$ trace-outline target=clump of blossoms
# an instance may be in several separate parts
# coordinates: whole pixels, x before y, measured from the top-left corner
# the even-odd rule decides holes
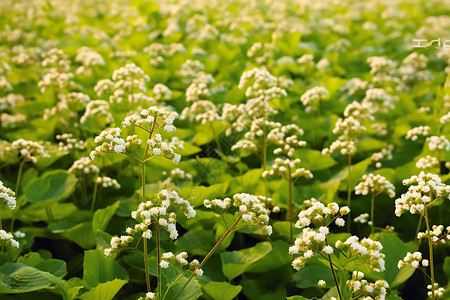
[[[114,71],[112,77],[112,81],[108,79],[102,80],[98,82],[94,89],[98,96],[102,96],[104,94],[111,94],[108,99],[112,103],[116,103],[122,105],[127,108],[132,107],[136,104],[148,106],[154,103],[154,99],[146,95],[147,89],[146,82],[150,81],[150,77],[144,73],[144,71],[133,63],[127,65]]]
[[[319,107],[320,103],[320,101],[325,100],[329,98],[329,93],[324,87],[320,86],[316,86],[306,91],[300,98],[300,100],[305,107],[305,112],[317,111]]]
[[[431,151],[440,150],[450,151],[450,141],[443,135],[441,136],[432,136],[427,138],[428,146]]]
[[[138,127],[148,133],[149,137],[144,144],[146,148],[143,159],[136,153],[136,149],[142,144],[142,140],[135,135],[128,135],[125,139],[121,138],[121,128],[110,128],[105,130],[98,136],[93,141],[99,144],[90,154],[91,160],[99,156],[109,153],[123,153],[139,161],[144,163],[155,156],[162,156],[173,160],[174,163],[179,163],[181,159],[181,155],[175,153],[175,146],[170,142],[166,142],[162,140],[162,136],[158,132],[161,128],[170,133],[175,132],[176,128],[173,124],[174,119],[178,117],[178,114],[165,108],[161,108],[152,106],[147,109],[143,109],[139,114],[134,114],[126,117],[122,123],[122,127],[126,128],[132,126]]]
[[[433,225],[429,234],[426,232],[419,232],[417,236],[418,239],[428,238],[431,239],[432,243],[435,244],[440,243],[444,243],[447,241],[445,240],[450,240],[450,226],[447,226],[445,230],[447,232],[444,232],[444,226],[442,225]]]
[[[42,54],[43,60],[41,64],[44,68],[44,74],[42,80],[38,82],[38,86],[43,94],[48,88],[53,88],[57,92],[65,89],[69,89],[77,87],[77,84],[73,80],[74,75],[70,71],[70,66],[71,64],[68,55],[61,50],[56,48],[54,48]]]
[[[450,186],[442,182],[441,178],[437,175],[429,173],[425,174],[422,170],[419,175],[415,175],[408,179],[403,180],[403,185],[410,185],[407,192],[403,194],[395,202],[395,213],[398,217],[408,211],[412,214],[420,214],[424,219],[426,227],[426,233],[418,233],[418,239],[426,237],[428,241],[429,261],[430,271],[431,287],[430,295],[433,300],[440,295],[437,283],[435,281],[434,268],[433,245],[437,240],[433,233],[435,232],[441,234],[443,227],[431,227],[428,212],[429,208],[437,199],[444,198],[450,199]]]
[[[75,58],[75,61],[79,62],[83,65],[77,68],[76,73],[79,74],[84,74],[88,76],[92,75],[96,67],[100,66],[105,65],[105,62],[102,56],[97,52],[90,48],[86,47],[82,47],[77,50],[77,54]]]
[[[16,201],[15,192],[13,191],[9,188],[5,186],[4,185],[2,181],[0,181],[0,200],[5,204],[11,209],[14,210],[16,207]]]
[[[44,110],[44,114],[43,119],[46,120],[52,117],[57,117],[59,122],[65,125],[69,125],[78,126],[79,119],[78,118],[78,113],[84,110],[89,102],[91,100],[89,96],[83,93],[72,92],[65,94],[60,94],[58,97],[60,101],[57,102],[56,105],[51,108]]]
[[[88,122],[88,120],[93,120],[99,127],[103,127],[112,122],[113,118],[110,111],[110,107],[108,102],[103,100],[91,100],[86,106],[85,111],[83,115],[80,119],[80,123],[83,124]]]
[[[292,157],[296,148],[302,147],[306,145],[305,141],[298,140],[299,136],[303,135],[303,130],[295,124],[291,124],[284,126],[276,127],[271,130],[267,136],[267,140],[272,143],[276,144],[279,147],[274,150],[274,154],[278,155],[281,154],[285,154],[289,157]]]
[[[176,228],[176,211],[181,210],[187,218],[195,217],[196,213],[195,211],[188,201],[179,196],[176,191],[161,190],[158,194],[158,198],[155,203],[151,201],[144,202],[140,204],[137,210],[131,213],[132,218],[139,222],[133,228],[129,227],[126,230],[127,235],[111,238],[111,248],[106,248],[104,252],[107,256],[121,248],[128,247],[135,239],[135,237],[150,239],[153,235],[151,227],[164,228],[169,234],[171,239],[174,240],[178,238],[178,232]]]
[[[371,225],[372,233],[374,232],[374,203],[375,197],[383,193],[387,194],[391,198],[395,197],[395,186],[387,180],[384,176],[371,174],[365,174],[362,178],[363,180],[356,185],[355,190],[355,195],[369,195],[370,193],[371,199],[371,221],[368,223]]]
[[[336,203],[331,203],[326,205],[313,198],[304,202],[309,207],[298,214],[298,222],[294,225],[298,228],[303,228],[302,232],[289,249],[290,254],[298,255],[292,263],[294,269],[299,270],[306,266],[307,260],[317,253],[325,258],[329,263],[340,299],[342,299],[335,273],[335,268],[342,272],[346,268],[353,263],[356,265],[363,263],[368,265],[377,272],[384,271],[385,267],[384,254],[381,253],[382,247],[381,243],[365,238],[360,241],[357,236],[351,236],[345,241],[338,240],[334,246],[329,244],[327,237],[330,232],[329,227],[333,222],[338,226],[344,226],[346,222],[342,219],[342,215],[346,215],[351,211],[347,206],[341,207]],[[335,253],[335,250],[345,253],[346,259],[342,266],[338,266],[332,260],[331,254]],[[319,228],[317,230],[313,229],[313,225]]]
[[[13,247],[18,249],[20,245],[18,241],[14,239],[14,236],[10,233],[9,233],[2,229],[0,229],[0,246]]]
[[[176,255],[175,255],[171,252],[166,252],[161,255],[161,258],[160,267],[165,269],[169,268],[169,265],[172,264],[179,267],[183,268],[184,266],[188,266],[188,270],[183,273],[185,273],[190,270],[194,272],[197,276],[202,276],[203,274],[203,270],[201,269],[197,269],[198,264],[199,266],[199,261],[196,259],[194,259],[190,262],[187,261],[188,253],[186,252],[182,252]]]
[[[111,187],[115,189],[120,189],[121,186],[120,185],[117,181],[116,179],[111,178],[107,176],[98,176],[95,181],[99,186],[103,188],[107,188]]]
[[[422,253],[420,252],[415,252],[413,253],[407,252],[406,256],[401,260],[398,261],[398,265],[397,265],[399,269],[406,265],[409,265],[417,269],[418,268],[422,265],[424,267],[428,267],[429,265],[429,260],[425,259],[422,258]]]
[[[101,171],[100,170],[97,166],[93,164],[92,160],[88,157],[81,157],[80,159],[76,160],[68,170],[68,172],[73,173],[78,176],[93,174],[97,174]]]
[[[339,150],[340,154],[350,156],[354,154],[356,150],[355,142],[357,141],[360,134],[367,129],[361,125],[360,121],[353,117],[354,116],[350,116],[344,119],[339,118],[336,123],[332,133],[336,134],[340,134],[337,140],[332,143],[329,148],[325,148],[322,150],[322,154],[334,153]]]
[[[419,126],[413,128],[408,131],[405,137],[407,139],[412,139],[410,140],[415,141],[417,140],[421,137],[426,137],[430,134],[431,128],[428,126]]]
[[[64,133],[62,134],[56,135],[56,140],[58,140],[58,147],[59,151],[69,151],[74,149],[79,150],[84,150],[85,148],[85,141],[81,140],[79,140],[72,135],[74,134],[68,133]]]
[[[364,273],[360,271],[352,271],[352,278],[345,283],[349,286],[352,294],[353,299],[359,299],[359,298],[367,300],[384,300],[386,297],[388,287],[389,289],[389,284],[384,280],[378,280],[374,283],[371,283],[364,279]]]
[[[422,169],[434,169],[439,167],[439,162],[437,158],[429,155],[422,157],[417,161],[416,166],[417,168]]]
[[[49,154],[47,154],[44,148],[40,143],[32,141],[25,140],[21,138],[15,141],[11,144],[12,149],[17,150],[19,153],[19,157],[23,157],[24,161],[30,161],[34,163],[36,163],[39,157],[49,157]]]
[[[376,152],[372,154],[371,159],[371,163],[374,163],[376,168],[380,168],[382,167],[382,163],[381,160],[390,160],[393,158],[392,151],[394,150],[394,146],[392,144],[387,147],[382,149],[381,150],[380,152]]]

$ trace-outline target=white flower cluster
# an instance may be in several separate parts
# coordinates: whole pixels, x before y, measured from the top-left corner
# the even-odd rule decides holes
[[[181,155],[175,153],[175,148],[176,148],[174,144],[163,141],[162,142],[162,138],[160,134],[156,134],[151,138],[147,140],[147,143],[151,148],[152,155],[157,156],[162,156],[169,159],[172,159],[174,164],[178,164],[179,163],[181,159]]]
[[[6,62],[2,61],[0,61],[0,90],[7,92],[12,90],[12,87],[10,83],[8,82],[7,77],[6,75],[10,73],[11,72],[11,68],[10,67]]]
[[[13,247],[18,249],[20,245],[18,241],[13,238],[15,237],[11,234],[2,229],[0,229],[0,246]]]
[[[238,86],[241,90],[245,88],[245,95],[248,97],[253,97],[258,98],[261,100],[268,101],[274,98],[279,98],[287,95],[286,91],[282,88],[278,86],[278,81],[276,77],[270,74],[268,70],[264,68],[254,68],[244,72],[241,76],[240,81]]]
[[[371,112],[370,108],[367,102],[362,103],[355,101],[353,101],[353,102],[347,105],[344,111],[344,115],[345,117],[349,117],[351,116],[356,119],[361,121],[366,119],[370,120],[374,120],[374,116],[371,113]]]
[[[367,89],[365,97],[362,101],[362,105],[369,108],[370,113],[375,114],[385,114],[390,110],[394,109],[394,99],[383,89],[377,88]]]
[[[4,111],[9,109],[13,109],[15,108],[17,103],[20,103],[25,101],[25,98],[22,96],[23,95],[10,93],[3,97],[0,97],[0,111]]]
[[[186,101],[188,102],[199,101],[197,100],[207,99],[207,98],[210,94],[211,93],[208,87],[208,83],[206,82],[202,82],[194,81],[187,89],[185,94],[186,96]]]
[[[164,63],[166,58],[172,56],[177,53],[182,53],[187,52],[183,44],[177,43],[164,44],[158,43],[153,43],[145,48],[144,47],[143,52],[147,54],[151,57],[149,61],[152,66],[160,66]]]
[[[86,47],[82,47],[77,50],[77,54],[75,58],[75,61],[79,62],[83,65],[79,67],[78,67],[76,71],[74,71],[78,74],[92,75],[93,70],[96,66],[105,65],[105,62],[102,56],[97,52],[90,48]]]
[[[448,113],[444,115],[440,118],[440,122],[441,124],[445,124],[450,122],[450,112],[448,112]]]
[[[402,194],[395,202],[395,215],[399,217],[404,213],[408,211],[412,214],[422,214],[426,206],[427,206],[433,201],[442,197],[449,197],[450,191],[450,185],[444,184],[439,176],[434,174],[429,173],[425,174],[422,170],[418,176],[415,175],[408,179],[403,180],[403,185],[411,185],[406,193]]]
[[[444,296],[445,289],[443,287],[439,287],[438,283],[435,283],[433,288],[432,285],[427,285],[427,289],[429,290],[427,293],[427,295],[430,297],[432,297],[433,292],[431,291],[434,290],[434,294],[436,298],[440,298]]]
[[[306,145],[306,141],[299,141],[298,138],[299,136],[303,135],[303,130],[295,124],[289,124],[289,125],[277,127],[271,130],[267,136],[267,140],[275,144],[279,147],[274,150],[274,154],[278,155],[281,154],[285,154],[289,157],[292,157],[296,148],[302,147]]]
[[[74,93],[60,94],[59,97],[60,101],[59,101],[52,107],[44,110],[44,114],[43,119],[46,120],[52,117],[56,116],[61,124],[68,125],[71,120],[75,122],[74,126],[78,126],[78,112],[83,111],[90,100],[90,98],[87,94],[72,92]]]
[[[364,273],[360,271],[353,271],[351,279],[346,281],[346,283],[351,289],[354,298],[358,298],[366,300],[382,300],[386,299],[387,289],[389,288],[389,284],[384,280],[378,280],[374,283],[371,283],[364,279]]]
[[[86,106],[85,111],[83,115],[80,119],[80,123],[86,123],[88,119],[92,118],[93,119],[97,122],[99,122],[99,118],[100,119],[104,120],[104,123],[107,124],[111,123],[113,119],[112,115],[109,110],[110,110],[110,108],[109,103],[103,100],[91,100]]]
[[[38,82],[38,86],[43,94],[48,88],[54,88],[55,90],[68,89],[76,87],[76,83],[72,80],[74,76],[70,71],[70,61],[67,55],[61,49],[54,48],[42,54],[43,60],[41,64],[45,67],[44,74],[42,80]]]
[[[74,134],[68,133],[64,133],[62,134],[56,135],[56,139],[59,141],[58,146],[59,151],[69,151],[74,149],[79,150],[84,150],[85,148],[85,141],[79,140],[72,135]]]
[[[348,214],[351,210],[346,206],[339,208],[338,204],[334,202],[329,204],[326,206],[322,203],[318,201],[314,198],[310,199],[303,202],[309,207],[305,210],[302,210],[298,215],[298,220],[295,225],[296,228],[302,228],[307,227],[313,224],[320,226],[328,223],[326,221],[335,220],[336,225],[340,226],[340,227],[344,226],[345,222],[341,217]]]
[[[176,228],[176,215],[175,210],[182,210],[187,218],[195,217],[196,212],[188,201],[179,196],[176,191],[169,191],[165,189],[158,192],[158,201],[159,205],[150,201],[142,202],[139,206],[137,210],[131,213],[132,218],[140,222],[134,226],[134,228],[129,227],[125,230],[127,234],[120,237],[113,237],[111,240],[111,247],[104,250],[104,255],[109,256],[112,251],[116,250],[120,247],[126,247],[134,240],[134,236],[138,236],[147,239],[151,239],[152,235],[151,224],[157,224],[161,227],[166,229],[169,234],[171,239],[175,240],[178,236],[178,232]]]
[[[94,142],[101,145],[96,147],[90,154],[91,159],[93,160],[97,157],[105,154],[114,152],[117,153],[127,153],[127,151],[132,151],[143,142],[135,135],[126,137],[126,141],[122,138],[120,138],[121,130],[118,126],[117,128],[109,128],[102,131],[99,135],[95,137]]]
[[[363,224],[368,222],[369,218],[369,214],[368,213],[364,213],[358,216],[359,217],[354,218],[354,220],[356,223],[360,223]]]
[[[300,73],[306,75],[309,73],[313,70],[315,65],[314,60],[314,55],[312,54],[304,54],[295,61],[298,63]]]
[[[244,222],[249,223],[256,226],[260,226],[270,236],[272,232],[272,227],[268,225],[269,221],[269,217],[270,211],[266,207],[267,198],[263,196],[257,196],[245,193],[240,193],[233,196],[233,204],[239,211],[241,215]],[[224,200],[218,199],[211,200],[205,199],[203,203],[205,207],[210,208],[215,207],[219,207],[224,210],[228,209],[231,205],[231,199],[229,198],[222,199]]]
[[[0,126],[4,128],[17,128],[18,126],[22,126],[27,120],[28,118],[24,114],[16,113],[15,114],[1,113],[0,116]]]
[[[362,176],[362,181],[357,184],[355,188],[355,195],[366,195],[371,194],[373,197],[382,193],[386,193],[392,199],[395,195],[395,186],[387,180],[384,176],[371,174],[366,174]]]
[[[322,150],[322,154],[335,153],[333,152],[339,151],[343,155],[351,155],[355,153],[356,149],[355,143],[358,137],[362,132],[366,130],[366,127],[362,126],[359,120],[353,117],[354,116],[350,116],[344,119],[340,118],[336,121],[335,127],[332,132],[335,134],[341,134],[336,141],[331,144],[329,148],[325,148]]]
[[[443,135],[441,136],[432,136],[427,138],[428,146],[431,151],[440,150],[450,151],[450,141]]]
[[[68,170],[69,173],[74,173],[78,176],[86,175],[91,174],[97,174],[101,171],[100,170],[97,166],[93,164],[92,160],[88,157],[81,157],[80,159],[76,160],[73,164]]]
[[[327,243],[327,236],[329,233],[329,227],[321,226],[318,231],[316,231],[309,227],[304,228],[301,234],[295,241],[293,246],[289,247],[289,254],[293,255],[293,254],[301,256],[296,257],[292,263],[293,268],[298,271],[304,267],[308,258],[310,258],[314,255],[322,251],[326,254],[332,254],[334,251],[333,247],[329,246]]]
[[[176,73],[182,77],[182,82],[188,84],[192,83],[203,71],[206,67],[200,61],[196,60],[187,59],[181,66],[180,70]]]
[[[335,245],[336,248],[342,250],[348,248],[352,254],[348,257],[354,256],[353,251],[356,251],[358,256],[362,259],[363,262],[368,264],[373,270],[377,272],[381,272],[385,271],[385,265],[384,254],[380,252],[383,248],[381,243],[368,238],[363,238],[360,242],[358,236],[351,236],[344,242],[338,240]]]
[[[121,186],[120,185],[117,181],[118,180],[105,176],[100,176],[96,178],[96,183],[103,188],[107,188],[111,187],[115,189],[120,189]]]
[[[391,60],[385,57],[375,56],[367,58],[367,62],[369,63],[371,69],[370,72],[372,74],[382,73],[386,73],[394,69],[395,65],[394,61]]]
[[[185,180],[192,180],[193,178],[192,174],[188,173],[183,170],[182,170],[179,168],[175,168],[170,171],[170,181]]]
[[[446,232],[444,234],[444,226],[442,225],[433,225],[430,234],[428,234],[428,231],[424,232],[419,232],[417,236],[418,239],[429,238],[431,239],[432,243],[444,243],[447,241],[445,240],[450,240],[450,225],[445,228]]]
[[[262,177],[264,178],[268,176],[279,176],[288,178],[290,173],[292,179],[300,177],[304,177],[309,179],[313,178],[313,174],[308,170],[304,168],[299,167],[300,163],[300,159],[286,159],[276,158],[275,161],[270,170],[267,170],[262,173]]]
[[[364,95],[366,90],[370,88],[371,86],[369,82],[361,80],[360,78],[353,78],[349,80],[339,89],[340,91],[352,96],[359,95]]]
[[[419,139],[419,137],[425,137],[429,135],[431,130],[432,129],[428,126],[419,126],[413,128],[408,131],[405,137],[406,139],[410,139],[413,141],[415,141]]]
[[[21,138],[13,142],[12,141],[11,147],[19,152],[20,156],[29,161],[36,163],[38,159],[38,157],[50,157],[50,155],[46,153],[44,148],[40,143],[31,141],[25,140]]]
[[[255,42],[247,51],[247,57],[254,58],[255,58],[255,61],[259,64],[265,64],[269,58],[273,57],[273,56],[275,48],[275,45],[271,43],[267,43]]]
[[[181,114],[180,119],[187,119],[191,121],[199,122],[203,125],[220,119],[216,105],[212,102],[207,100],[197,100],[190,106],[184,108]]]
[[[392,151],[394,150],[394,146],[391,144],[387,147],[380,150],[382,151],[373,153],[371,157],[371,163],[375,163],[375,167],[377,168],[381,168],[382,166],[381,160],[390,160],[393,158]]]
[[[9,188],[5,186],[4,185],[2,181],[0,181],[0,199],[2,203],[7,205],[11,210],[14,210],[16,207],[16,201],[15,192],[13,191]]]
[[[156,83],[158,84],[155,84],[152,90],[154,99],[158,101],[166,100],[170,100],[172,97],[172,91],[165,85],[160,83]]]
[[[178,117],[177,113],[168,109],[164,107],[151,106],[147,109],[143,109],[138,116],[138,114],[134,114],[126,117],[122,123],[122,126],[125,128],[134,125],[141,127],[145,125],[153,126],[157,126],[157,129],[162,128],[168,132],[174,132],[177,130],[173,124],[174,120]]]
[[[176,255],[175,255],[171,252],[166,252],[161,255],[161,259],[160,266],[162,268],[168,268],[170,264],[171,263],[182,267],[188,265],[190,270],[196,270],[194,271],[197,276],[202,276],[203,274],[203,270],[201,269],[197,269],[198,264],[199,266],[199,261],[196,259],[194,259],[189,263],[187,259],[188,255],[188,253],[186,252],[182,252]]]
[[[430,169],[434,168],[439,167],[439,162],[437,158],[429,155],[422,157],[417,161],[416,166],[417,168],[422,169]]]
[[[325,100],[329,98],[329,93],[324,87],[320,86],[316,86],[306,91],[300,98],[300,100],[305,107],[306,105],[306,112],[309,112],[313,110],[317,110],[319,103],[321,100]]]
[[[398,261],[398,265],[397,265],[399,269],[406,265],[410,265],[415,268],[419,268],[422,263],[422,266],[427,267],[428,267],[430,262],[426,259],[422,259],[422,253],[420,252],[415,252],[413,253],[407,252],[406,256],[401,260]]]

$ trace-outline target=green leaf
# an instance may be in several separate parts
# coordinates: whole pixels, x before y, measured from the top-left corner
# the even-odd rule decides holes
[[[114,280],[99,284],[86,293],[82,294],[80,298],[83,300],[100,300],[98,299],[107,300],[111,300],[117,293],[127,282],[127,280],[118,279],[114,279]]]
[[[448,256],[447,256],[444,261],[443,268],[443,270],[448,279],[450,279],[450,257]]]
[[[57,277],[62,278],[67,274],[66,263],[65,261],[57,259],[43,259],[39,253],[34,252],[30,252],[23,256],[18,258],[17,262],[33,267],[42,271],[48,272],[52,274]]]
[[[293,275],[292,278],[294,280],[295,284],[298,288],[304,288],[317,287],[318,280],[325,280],[330,288],[334,282],[330,268],[319,262],[311,262],[313,263],[308,263],[305,267],[300,270]]]
[[[117,262],[111,257],[107,257],[99,250],[90,250],[85,252],[83,267],[83,280],[85,287],[89,289],[95,287],[100,283],[104,283],[116,279],[116,278],[125,280],[126,282],[128,279],[128,274],[126,270]]]
[[[297,149],[295,152],[301,160],[301,166],[307,169],[312,171],[316,171],[326,169],[336,165],[337,162],[331,157],[326,155],[322,155],[321,151],[310,149]]]
[[[202,290],[209,296],[213,298],[211,299],[218,300],[231,300],[237,296],[240,292],[242,290],[242,286],[239,285],[237,286],[231,284],[226,282],[210,282],[207,284],[202,286]]]
[[[289,253],[289,244],[284,241],[280,240],[276,240],[271,243],[272,249],[269,253],[251,265],[247,271],[250,272],[257,272],[255,273],[266,272],[278,268],[284,264],[288,264],[292,261],[292,257]]]
[[[222,262],[222,269],[225,276],[230,280],[238,276],[248,270],[252,264],[256,262],[262,258],[266,255],[272,250],[272,245],[268,242],[262,242],[257,244],[253,247],[241,250],[229,252],[224,252],[220,254]]]
[[[194,228],[196,229],[191,229],[182,236],[178,238],[175,244],[178,248],[188,252],[192,255],[198,255],[205,256],[216,243],[214,233],[210,230],[206,230],[202,228]]]
[[[24,293],[47,288],[55,284],[58,285],[62,285],[63,281],[51,274],[26,265],[21,263],[7,262],[0,269],[0,293]]]
[[[45,173],[40,177],[33,180],[25,187],[24,192],[28,200],[33,203],[40,203],[43,205],[48,205],[65,199],[71,195],[76,187],[77,179],[76,177],[65,170],[54,170]]]
[[[118,201],[113,204],[103,209],[98,209],[94,214],[94,216],[92,222],[92,228],[94,232],[98,230],[103,231],[105,230],[110,221],[113,216],[119,205]]]
[[[302,296],[293,296],[289,297],[286,297],[286,300],[309,300],[309,299]]]
[[[198,186],[194,187],[190,186],[186,186],[181,189],[179,193],[180,196],[187,200],[189,200],[192,206],[195,207],[202,205],[204,199],[209,199],[211,200],[215,198],[221,198],[225,194],[229,184],[229,182],[222,183],[218,183],[207,187],[203,186]]]
[[[53,233],[57,233],[66,238],[74,242],[86,250],[95,246],[95,235],[92,229],[92,222],[85,222],[78,224],[74,225],[73,223],[61,222],[51,223],[48,227]]]
[[[409,266],[405,266],[400,269],[397,268],[398,261],[403,259],[407,252],[413,252],[417,250],[417,246],[416,243],[411,243],[407,244],[405,243],[393,233],[387,232],[381,232],[377,238],[377,239],[383,246],[382,254],[383,252],[385,254],[385,258],[386,270],[384,274],[386,280],[389,284],[390,288],[394,288],[405,282],[414,272],[416,270],[414,268]]]

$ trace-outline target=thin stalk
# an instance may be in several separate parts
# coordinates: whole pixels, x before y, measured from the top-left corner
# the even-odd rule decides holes
[[[51,207],[47,205],[46,207],[45,207],[48,220],[49,223],[54,221],[54,220]]]
[[[288,216],[290,235],[290,242],[292,245],[293,237],[293,227],[292,223],[293,211],[292,189],[292,182],[291,169],[289,165],[288,167],[288,192]]]
[[[331,258],[330,254],[327,254],[328,258],[328,260],[332,274],[335,284],[336,287],[338,292],[339,299],[341,300],[343,299],[341,293],[338,280],[337,279],[334,269],[334,267]],[[327,239],[326,241],[325,239],[326,245],[328,245]]]
[[[28,160],[27,157],[25,157],[20,164],[16,181],[15,192],[16,199],[19,199],[18,195],[19,195],[20,184],[21,182],[24,165]],[[17,201],[16,209],[15,210],[12,216],[10,227],[10,232],[14,232],[14,228],[15,218],[20,208],[20,201]]]
[[[96,200],[97,195],[98,185],[97,178],[99,177],[96,177],[94,186],[93,197],[91,205],[90,213],[91,215],[91,220],[92,220],[94,212],[94,208]]]
[[[347,205],[350,209],[351,201],[351,156],[349,153],[347,156],[347,170],[348,168],[347,175]],[[351,209],[350,212],[348,214],[347,231],[350,232],[351,230]]]
[[[235,226],[238,224],[242,217],[242,215],[240,215],[238,219],[235,222],[225,233],[205,257],[199,265],[197,266],[188,279],[185,283],[177,293],[173,299],[176,300],[177,298],[192,279],[196,273],[197,269],[198,271],[210,257],[221,243],[228,235],[230,233],[231,233]]]
[[[216,132],[214,126],[212,122],[210,122],[210,124],[213,136],[217,147],[220,152],[223,153],[222,149],[221,148],[220,143],[216,134]]]
[[[423,216],[421,213],[420,215],[417,228],[416,229],[415,237],[417,237],[418,234],[422,226]],[[417,240],[418,242],[420,241],[418,240]]]
[[[373,235],[374,231],[374,200],[375,198],[373,194],[371,194],[371,232]]]
[[[143,252],[144,260],[145,276],[147,291],[147,292],[151,292],[150,278],[149,274],[148,265],[148,252],[147,239],[145,238],[143,238]]]
[[[435,300],[434,283],[435,285],[434,266],[433,251],[432,242],[430,236],[431,232],[429,222],[428,213],[428,209],[429,208],[425,207],[425,215],[424,217],[427,230],[428,238],[429,255],[430,263],[431,286],[432,300]]]
[[[311,148],[315,149],[316,145],[316,122],[315,118],[316,116],[315,111],[313,108],[311,111]]]
[[[157,257],[157,272],[158,286],[158,290],[157,294],[158,296],[158,300],[161,300],[162,292],[162,287],[161,268],[160,263],[161,259],[160,252],[160,232],[159,225],[158,223],[156,230],[156,237]]]
[[[261,148],[262,153],[261,158],[262,162],[261,163],[262,171],[264,172],[266,169],[267,151],[266,146],[266,136],[265,132],[264,132],[261,145],[262,150]],[[263,179],[264,184],[265,194],[264,196],[268,197],[268,191],[267,180],[265,176]]]

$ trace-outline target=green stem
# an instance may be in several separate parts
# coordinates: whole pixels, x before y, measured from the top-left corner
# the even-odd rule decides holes
[[[158,290],[157,294],[158,296],[158,300],[161,300],[162,292],[162,285],[161,270],[160,261],[161,263],[160,244],[160,234],[159,223],[156,228],[156,237],[157,257],[157,270],[158,286]]]
[[[333,265],[330,254],[327,254],[328,258],[328,260],[332,274],[338,294],[340,300],[342,300],[343,299],[341,293],[338,280],[337,280]],[[327,239],[325,239],[326,245],[328,245]]]
[[[18,199],[15,210],[13,213],[10,226],[10,232],[13,232],[14,230],[14,225],[16,217],[17,214],[20,208],[19,193],[22,176],[24,165],[28,160],[27,157],[25,157],[20,164],[16,181],[15,193],[16,199]]]
[[[374,234],[374,200],[375,198],[373,194],[371,194],[371,233]]]
[[[93,195],[93,199],[92,200],[90,212],[91,216],[91,220],[92,220],[94,212],[94,208],[96,200],[98,187],[98,183],[97,181],[98,175],[95,180]]]
[[[263,173],[266,169],[267,151],[266,146],[266,136],[265,132],[264,132],[261,145],[262,149],[262,156],[261,158],[262,162],[261,163],[262,171]],[[268,191],[267,180],[265,176],[263,179],[264,184],[265,194],[264,196],[268,197]]]
[[[292,191],[292,184],[291,169],[289,165],[288,167],[288,216],[290,235],[290,244],[292,244],[293,238],[293,226],[292,222],[293,216],[293,210]]]
[[[214,126],[212,122],[210,122],[211,128],[214,138],[216,145],[219,151],[223,154],[223,152],[221,148],[220,143],[218,139],[218,135],[217,137]]]
[[[231,233],[235,226],[238,224],[242,217],[242,215],[240,215],[238,219],[235,222],[224,234],[221,238],[210,251],[192,273],[188,279],[185,283],[177,293],[173,299],[176,300],[177,298],[192,279],[196,273],[197,270],[199,270],[214,252],[221,243],[228,235],[230,233]]]
[[[145,276],[147,291],[147,292],[151,292],[150,278],[149,274],[148,265],[148,253],[147,238],[143,238],[143,252],[144,260]]]
[[[428,207],[425,207],[425,213],[424,217],[426,225],[428,238],[429,255],[430,263],[431,286],[432,300],[436,299],[435,298],[434,286],[435,282],[434,269],[433,250],[431,236],[430,238],[431,232],[429,223],[428,212]]]
[[[350,209],[351,201],[351,156],[349,153],[347,156],[347,170],[348,168],[347,175],[347,205]],[[348,214],[347,231],[350,232],[351,230],[351,209],[350,212]]]
[[[54,221],[54,220],[51,207],[47,205],[46,207],[45,207],[48,220],[49,223]]]
[[[419,232],[422,225],[423,217],[422,213],[419,218],[418,225],[416,229],[415,237],[417,237]],[[417,241],[419,241],[418,239]]]

